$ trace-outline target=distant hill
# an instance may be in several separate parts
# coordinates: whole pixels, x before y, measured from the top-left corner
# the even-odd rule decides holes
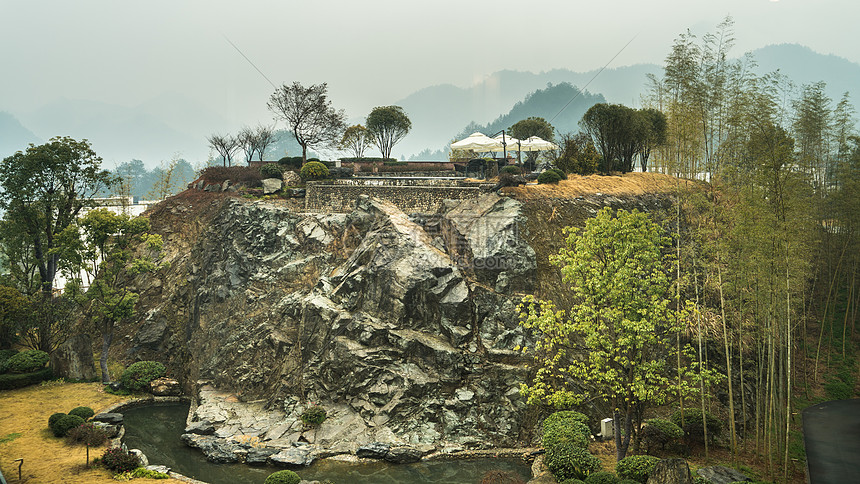
[[[585,87],[598,71],[578,72],[562,69],[538,73],[505,70],[494,73],[471,87],[462,88],[448,84],[433,86],[422,89],[395,103],[404,108],[413,124],[413,128],[409,135],[394,148],[397,152],[415,154],[429,147],[437,147],[448,142],[469,123],[485,124],[510,111],[515,104],[524,100],[527,95],[550,85],[565,83]],[[661,67],[651,64],[640,64],[610,69],[606,69],[587,86],[588,91],[601,93],[607,102],[630,104],[638,103],[648,73],[660,74]],[[542,116],[534,113],[529,116]]]
[[[825,92],[833,99],[834,104],[840,100],[844,92],[850,92],[852,103],[856,106],[860,105],[860,65],[838,56],[821,54],[814,51],[807,47],[796,44],[781,44],[768,46],[751,51],[758,64],[755,72],[760,75],[778,70],[792,80],[799,89],[804,84],[809,84],[824,80],[827,86]]]
[[[25,150],[30,143],[39,144],[44,141],[23,125],[20,122],[16,117],[9,113],[0,111],[0,160],[17,152]]]

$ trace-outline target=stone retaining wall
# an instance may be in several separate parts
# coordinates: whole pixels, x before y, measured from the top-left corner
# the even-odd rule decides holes
[[[347,213],[353,210],[359,197],[365,195],[390,202],[406,213],[437,213],[442,206],[442,202],[447,199],[476,199],[494,185],[475,182],[468,182],[458,178],[385,177],[361,177],[356,178],[310,182],[306,185],[305,207],[307,211],[318,212],[332,212]]]

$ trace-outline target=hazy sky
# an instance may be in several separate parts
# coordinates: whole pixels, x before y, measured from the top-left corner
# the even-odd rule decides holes
[[[457,1],[362,0],[264,1],[182,0],[133,2],[110,0],[0,0],[0,70],[0,110],[27,113],[56,98],[97,100],[131,107],[167,92],[181,93],[207,105],[235,126],[212,126],[213,131],[272,119],[265,104],[273,88],[225,39],[229,38],[275,85],[296,80],[306,84],[328,82],[331,100],[351,117],[363,117],[375,105],[390,104],[423,87],[446,82],[466,86],[500,69],[539,71],[561,68],[583,71],[600,67],[634,36],[638,36],[611,66],[648,62],[661,63],[675,38],[688,28],[698,34],[711,31],[727,13],[735,17],[736,54],[773,43],[801,43],[823,54],[835,54],[860,63],[859,2],[851,0],[729,0]]]

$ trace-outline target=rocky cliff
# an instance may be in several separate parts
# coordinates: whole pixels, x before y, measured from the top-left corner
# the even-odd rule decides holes
[[[408,216],[391,204],[363,197],[349,215],[304,213],[272,203],[205,195],[191,203],[180,196],[162,203],[150,216],[154,230],[165,235],[168,268],[133,282],[141,295],[138,320],[122,329],[127,336],[114,350],[118,359],[160,359],[183,383],[187,392],[202,397],[195,418],[212,422],[220,438],[241,435],[281,449],[303,441],[334,452],[347,452],[369,443],[455,445],[466,447],[515,446],[528,437],[523,426],[527,409],[517,390],[528,374],[528,362],[512,349],[531,339],[517,324],[517,304],[525,293],[553,297],[564,292],[545,258],[561,244],[561,226],[580,223],[605,204],[660,209],[668,203],[661,197],[621,199],[603,196],[551,202],[520,201],[490,193],[476,200],[447,202],[440,213]],[[318,429],[304,428],[297,417],[311,401],[329,410],[329,420]]]

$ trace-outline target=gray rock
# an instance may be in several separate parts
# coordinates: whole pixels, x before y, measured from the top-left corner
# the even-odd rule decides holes
[[[693,484],[692,478],[688,464],[684,459],[676,458],[660,460],[648,476],[647,484]]]
[[[120,432],[120,426],[116,425],[111,425],[107,423],[103,422],[99,422],[93,421],[93,425],[98,428],[100,428],[106,432],[109,438],[114,438],[118,436]]]
[[[168,467],[163,465],[146,465],[145,468],[152,471],[159,472],[166,474],[168,474],[171,470],[172,469]]]
[[[250,465],[265,465],[267,462],[270,456],[279,452],[279,449],[271,448],[251,448],[247,453],[245,458],[245,462]]]
[[[239,446],[231,442],[212,436],[204,436],[193,434],[182,434],[180,438],[186,445],[201,450],[209,461],[215,463],[231,463],[240,461],[235,451],[240,450]]]
[[[315,460],[316,456],[313,448],[307,447],[291,447],[269,456],[268,461],[275,465],[290,467],[298,467],[310,465]]]
[[[282,180],[275,178],[267,178],[262,180],[263,192],[265,194],[270,194],[278,192],[282,188],[283,182]]]
[[[283,181],[285,186],[292,187],[303,184],[301,178],[295,171],[288,170],[283,173]]]
[[[178,396],[182,393],[180,385],[178,381],[170,378],[163,377],[153,380],[150,384],[150,393],[156,396]]]
[[[356,456],[362,458],[384,459],[388,453],[391,445],[379,442],[375,442],[361,447],[356,451]]]
[[[140,347],[156,351],[160,350],[164,339],[167,328],[167,322],[163,319],[153,320],[147,319],[140,327],[133,337],[132,342],[136,349],[133,349],[132,352],[140,351]]]
[[[214,435],[215,431],[215,427],[210,421],[206,420],[198,421],[190,423],[184,430],[184,433],[188,434],[205,435]]]
[[[753,482],[753,480],[740,472],[734,469],[723,466],[711,466],[709,467],[700,468],[696,471],[698,475],[708,480],[713,484],[729,484],[733,482]]]
[[[287,190],[287,192],[290,197],[297,198],[304,198],[306,195],[306,189],[302,188],[291,188]]]
[[[51,354],[51,367],[54,373],[54,376],[78,380],[91,380],[97,378],[98,374],[94,364],[92,349],[92,340],[88,334],[76,334],[68,339],[55,351]]]
[[[103,422],[112,425],[122,425],[124,421],[124,416],[120,413],[99,413],[92,417],[91,421],[96,422]]]
[[[204,191],[209,192],[214,192],[221,191],[221,185],[217,183],[213,184],[206,184]]]
[[[420,461],[423,455],[424,455],[422,451],[413,447],[405,446],[398,447],[393,447],[389,449],[384,458],[387,461],[396,464],[400,464],[411,463]]]
[[[145,467],[149,465],[148,459],[142,451],[138,449],[130,449],[129,454],[133,455],[138,458],[139,466]]]

